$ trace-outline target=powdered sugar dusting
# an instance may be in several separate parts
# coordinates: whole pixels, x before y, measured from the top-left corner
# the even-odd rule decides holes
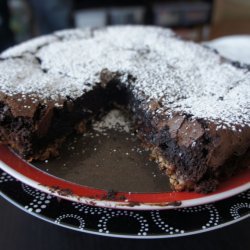
[[[92,32],[91,28],[85,28],[84,30],[78,29],[69,29],[57,31],[53,34],[58,38],[64,40],[68,40],[81,39],[90,38],[92,36]]]
[[[177,39],[171,31],[161,28],[137,26],[126,26],[82,31],[65,31],[54,35],[58,39],[36,50],[33,57],[24,56],[20,59],[9,59],[0,62],[0,91],[11,93],[23,93],[36,92],[38,96],[54,98],[68,95],[75,98],[99,83],[102,70],[106,69],[111,72],[118,73],[121,83],[131,89],[136,96],[147,101],[155,100],[161,102],[162,109],[170,114],[177,111],[183,112],[199,118],[210,119],[225,125],[239,124],[249,126],[250,122],[250,73],[242,69],[238,69],[227,63],[222,63],[220,56],[197,44]],[[135,80],[131,83],[128,79],[132,75]],[[17,53],[9,50],[8,55]],[[38,58],[39,62],[34,62],[34,58]]]
[[[53,41],[57,40],[55,36],[51,35],[45,35],[47,36],[43,36],[36,38],[32,39],[26,42],[24,42],[5,51],[1,54],[0,58],[16,57],[20,57],[22,55],[27,52],[32,53],[34,53],[37,49],[38,48],[45,45],[46,44],[52,43]]]
[[[87,85],[83,89],[76,88],[82,83],[79,80],[66,77],[59,75],[54,75],[49,72],[45,74],[35,59],[28,56],[24,58],[26,59],[17,58],[5,60],[0,63],[0,91],[4,92],[11,96],[12,95],[20,93],[23,94],[33,94],[35,93],[39,96],[43,98],[50,98],[56,100],[63,94],[63,96],[80,95],[85,91],[93,88]]]
[[[112,129],[117,131],[121,131],[130,132],[131,128],[131,123],[126,115],[121,112],[120,110],[114,109],[113,109],[99,121],[95,121],[93,124],[93,129],[96,131],[100,132],[104,132],[109,129]]]

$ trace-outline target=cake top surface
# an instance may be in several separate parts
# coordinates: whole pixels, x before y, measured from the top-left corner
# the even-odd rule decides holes
[[[161,107],[158,112],[164,111],[169,115],[174,112],[184,112],[198,118],[213,120],[219,125],[232,126],[236,125],[245,126],[250,124],[250,72],[245,69],[239,69],[226,62],[217,54],[210,50],[192,42],[184,41],[176,37],[172,31],[162,28],[138,26],[117,26],[99,29],[71,30],[57,32],[53,34],[34,39],[9,49],[0,55],[0,91],[10,96],[19,93],[26,95],[35,95],[41,98],[50,98],[56,101],[59,98],[69,96],[73,98],[77,98],[100,82],[101,72],[105,70],[116,73],[121,83],[130,87],[136,96],[149,102],[153,100],[161,102]],[[131,75],[134,81],[129,80]]]

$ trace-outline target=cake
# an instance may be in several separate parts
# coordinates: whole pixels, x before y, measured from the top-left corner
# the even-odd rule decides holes
[[[103,115],[114,107],[119,107],[127,110],[133,119],[133,124],[144,146],[151,150],[152,156],[164,172],[169,176],[173,189],[177,191],[187,190],[199,192],[210,192],[216,189],[221,180],[228,178],[240,169],[249,167],[250,153],[250,73],[248,67],[240,67],[222,57],[215,51],[190,41],[183,41],[170,30],[156,27],[134,26],[118,26],[104,28],[67,30],[36,38],[6,50],[0,56],[0,143],[8,145],[29,161],[36,160],[44,160],[59,154],[60,147],[67,136],[74,132],[85,133],[92,120]]]

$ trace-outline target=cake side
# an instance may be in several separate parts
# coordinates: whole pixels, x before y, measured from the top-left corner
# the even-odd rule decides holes
[[[91,90],[85,93],[81,96],[75,99],[68,98],[55,100],[38,99],[32,101],[31,97],[27,95],[20,99],[20,95],[16,95],[11,97],[5,95],[0,96],[0,143],[9,145],[23,157],[30,161],[35,160],[45,160],[59,155],[59,150],[64,140],[69,135],[73,133],[84,133],[90,125],[92,120],[106,113],[112,105],[114,100],[119,97],[116,89],[111,82],[108,87],[104,87],[98,84]],[[122,103],[123,99],[119,98],[118,103]],[[12,100],[20,100],[16,102]]]
[[[151,150],[152,158],[158,163],[160,167],[169,177],[174,190],[180,191],[187,190],[207,193],[215,190],[221,181],[229,178],[241,169],[250,167],[249,143],[250,137],[250,128],[245,126],[243,127],[241,132],[235,131],[225,128],[219,128],[212,122],[205,121],[201,119],[195,119],[183,113],[177,113],[170,117],[160,113],[156,115],[153,110],[160,106],[155,102],[151,102],[148,108],[144,108],[148,105],[142,105],[135,101],[135,104],[133,108],[138,131],[138,135],[144,144],[145,147]]]

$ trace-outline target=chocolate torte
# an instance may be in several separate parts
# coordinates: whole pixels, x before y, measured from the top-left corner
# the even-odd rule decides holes
[[[66,137],[75,131],[84,133],[91,121],[116,106],[126,108],[133,119],[137,134],[142,141],[144,146],[150,149],[154,158],[169,177],[174,190],[193,190],[197,192],[210,192],[216,188],[221,179],[230,177],[236,170],[249,166],[250,154],[250,73],[248,68],[239,68],[221,57],[218,53],[195,43],[181,40],[170,30],[156,27],[130,26],[119,26],[97,29],[71,30],[62,31],[28,41],[5,51],[0,56],[0,143],[9,145],[23,157],[29,160],[44,160],[58,154],[58,150]]]

